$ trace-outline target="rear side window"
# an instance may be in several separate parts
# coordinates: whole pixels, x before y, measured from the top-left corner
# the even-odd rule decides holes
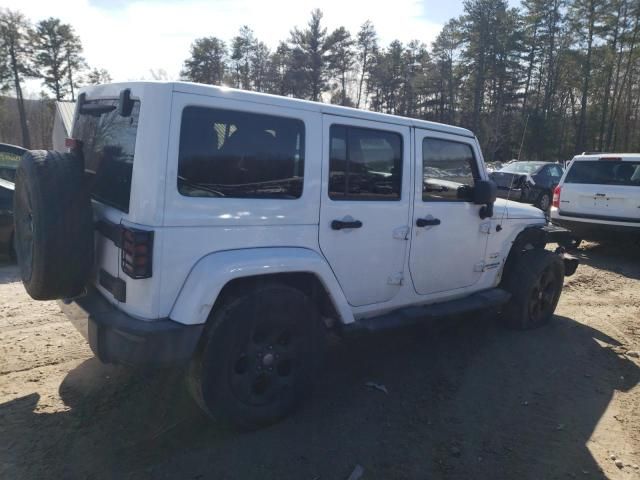
[[[301,197],[303,188],[305,137],[304,123],[298,119],[236,111],[190,106],[183,110],[180,137],[177,190],[183,195],[193,197],[269,198],[276,199],[295,199]]]
[[[560,178],[562,175],[563,171],[561,167],[557,165],[552,165],[548,167],[548,171],[549,175],[553,178]]]
[[[73,137],[81,141],[81,150],[84,160],[86,174],[90,179],[91,190],[93,198],[125,212],[129,212],[129,207],[134,156],[140,109],[140,101],[134,101],[131,116],[123,117],[117,111],[118,99],[86,102],[86,105],[111,105],[113,109],[105,113],[84,113],[79,116],[74,124]]]
[[[477,166],[471,146],[465,143],[431,138],[424,138],[422,147],[423,153],[423,201],[469,201],[471,190],[474,185],[474,179],[479,178]]]
[[[640,186],[640,162],[601,160],[597,161],[575,161],[568,172],[564,182],[568,184],[588,184],[611,185],[634,186]]]
[[[399,200],[401,196],[402,158],[402,136],[394,132],[340,125],[332,125],[330,129],[330,146],[329,197],[333,200],[361,200],[380,201]]]

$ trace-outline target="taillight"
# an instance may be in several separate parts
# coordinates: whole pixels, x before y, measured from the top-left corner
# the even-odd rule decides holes
[[[152,274],[153,240],[153,231],[140,230],[129,228],[122,228],[122,235],[121,260],[121,267],[123,272],[132,278],[137,279],[150,278]]]
[[[554,190],[553,195],[552,206],[556,208],[560,208],[560,203],[561,187],[559,184]]]
[[[82,145],[82,143],[80,140],[72,138],[66,138],[65,141],[65,147],[72,151],[81,149]]]

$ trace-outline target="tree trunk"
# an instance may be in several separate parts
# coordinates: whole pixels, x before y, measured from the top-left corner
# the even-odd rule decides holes
[[[360,76],[357,97],[356,107],[360,109],[361,96],[366,70],[368,67],[368,51],[365,49],[363,52],[363,57],[362,70]]]
[[[632,39],[629,43],[630,46],[624,74],[617,94],[612,105],[612,110],[611,117],[608,128],[607,139],[607,150],[609,150],[614,143],[613,138],[614,128],[616,124],[619,110],[619,106],[622,99],[622,95],[631,69],[634,58],[634,54],[639,27],[640,26],[638,17],[636,17]]]
[[[522,115],[524,116],[526,110],[528,98],[528,94],[530,86],[531,80],[535,59],[536,46],[537,36],[538,22],[534,26],[534,30],[532,40],[532,44],[530,52],[529,51],[527,72],[523,97]]]
[[[9,50],[12,70],[18,108],[22,135],[22,146],[27,149],[31,149],[31,143],[27,121],[23,95],[20,82],[19,71],[16,52],[15,49],[15,45],[9,44]]]
[[[71,100],[75,102],[75,96],[73,80],[73,76],[72,67],[70,63],[69,53],[67,51],[67,57],[68,77],[69,83],[71,96]]]
[[[594,0],[589,1],[589,22],[587,42],[587,49],[585,61],[583,68],[583,82],[581,96],[581,101],[580,114],[576,144],[576,151],[580,152],[585,150],[586,140],[586,120],[588,98],[591,69],[591,61],[595,21],[595,7]]]
[[[614,67],[613,63],[607,67],[607,77],[605,87],[602,111],[600,123],[598,147],[599,152],[603,150],[605,135],[605,128],[610,96],[611,84],[612,84]],[[618,10],[616,20],[612,43],[611,46],[611,51],[614,58],[615,58],[617,51],[617,46],[619,31],[620,19],[622,12],[622,4],[621,2]],[[611,62],[613,62],[612,58]]]

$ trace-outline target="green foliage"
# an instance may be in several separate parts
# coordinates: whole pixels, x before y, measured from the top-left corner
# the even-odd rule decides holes
[[[253,54],[247,46],[258,41],[245,26],[233,42],[229,71],[239,72],[226,78],[230,85],[272,93],[371,109],[377,111],[455,124],[471,128],[480,139],[486,160],[508,160],[516,157],[546,160],[566,159],[584,149],[640,150],[640,36],[638,0],[523,0],[521,9],[511,8],[506,0],[465,0],[463,15],[447,22],[429,49],[418,40],[404,44],[397,40],[384,47],[380,47],[373,23],[366,21],[354,37],[342,27],[329,34],[322,24],[322,12],[314,10],[305,29],[292,29],[289,39],[271,53],[265,47],[260,56],[260,75],[250,73],[247,55]]]
[[[64,24],[59,19],[51,17],[37,23],[30,34],[30,45],[33,51],[33,76],[42,79],[45,87],[51,92],[57,101],[68,99],[75,100],[75,92],[78,87],[82,72],[87,66],[82,54],[82,45],[79,37],[75,34],[72,25]]]
[[[185,79],[195,82],[213,84],[222,84],[225,75],[227,58],[228,57],[225,42],[215,37],[196,38],[191,47],[191,56],[185,61],[181,76]]]

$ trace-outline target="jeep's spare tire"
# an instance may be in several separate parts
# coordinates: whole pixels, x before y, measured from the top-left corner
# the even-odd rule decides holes
[[[24,153],[16,175],[14,201],[15,247],[22,280],[29,295],[36,300],[47,300],[71,297],[80,294],[88,279],[93,263],[93,218],[89,194],[85,185],[82,161],[76,155],[51,151],[34,150]]]

